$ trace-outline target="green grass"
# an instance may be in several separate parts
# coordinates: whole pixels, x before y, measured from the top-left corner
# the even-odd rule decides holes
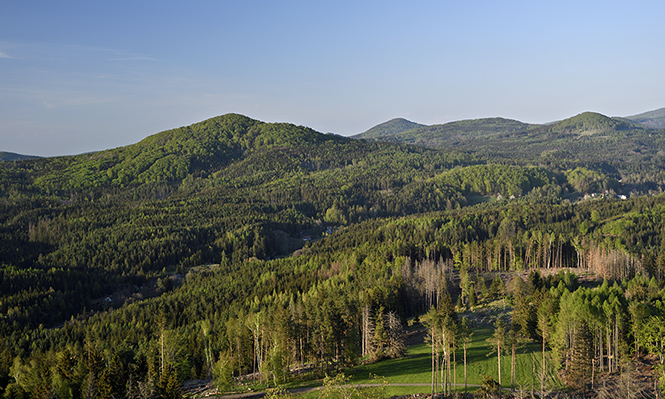
[[[386,360],[371,364],[359,366],[346,372],[351,376],[351,383],[357,384],[370,383],[370,375],[377,375],[383,377],[389,384],[422,383],[431,383],[431,348],[426,344],[418,344],[407,348],[407,352],[404,358]],[[471,385],[480,385],[484,375],[490,375],[498,381],[498,367],[496,354],[488,356],[491,351],[490,344],[486,341],[493,334],[493,328],[488,325],[497,314],[502,313],[499,306],[474,312],[473,317],[478,320],[472,336],[472,341],[467,349],[467,383]],[[542,351],[539,343],[532,342],[516,350],[516,387],[539,387],[540,383],[538,376],[542,359]],[[464,375],[463,352],[461,348],[456,351],[455,374],[452,381],[464,385]],[[502,387],[510,388],[510,353],[501,356]]]
[[[385,393],[385,397],[401,396],[426,393],[424,394],[430,393],[430,389],[428,386],[420,387],[396,387],[387,386],[380,390]],[[321,396],[319,391],[312,391],[308,392],[294,395],[294,396],[300,399],[317,399]]]
[[[349,378],[348,383],[352,385],[367,384],[374,384],[385,381],[388,385],[384,387],[387,397],[430,392],[431,374],[431,349],[425,342],[408,347],[404,358],[384,360],[376,363],[359,366],[343,371]],[[473,328],[472,341],[467,349],[467,381],[469,392],[474,392],[481,383],[484,375],[489,375],[498,381],[498,367],[496,354],[488,355],[491,351],[490,345],[487,341],[494,331],[491,326],[498,315],[509,313],[511,308],[504,310],[498,302],[486,308],[479,309],[466,315],[477,325]],[[542,354],[540,343],[531,342],[516,350],[516,389],[540,389],[539,372],[541,368]],[[454,391],[464,391],[464,377],[463,352],[461,348],[456,351],[455,375],[452,382],[457,384]],[[502,372],[502,386],[510,389],[510,353],[502,356],[501,366]],[[313,391],[297,395],[299,399],[319,398],[320,391]],[[426,386],[390,386],[390,384],[429,384]],[[313,385],[320,385],[321,381],[317,380]],[[380,376],[379,381],[372,376]]]

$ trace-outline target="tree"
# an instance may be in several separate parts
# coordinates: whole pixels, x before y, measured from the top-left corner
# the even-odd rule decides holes
[[[234,360],[230,356],[220,353],[218,361],[214,365],[213,370],[213,379],[218,392],[226,392],[230,391],[234,387],[234,383],[233,372],[234,368],[233,366]]]
[[[245,324],[252,333],[253,337],[254,347],[253,372],[255,373],[260,369],[263,356],[261,350],[262,346],[260,341],[262,337],[263,315],[262,311],[255,313],[248,314],[245,320]]]
[[[514,323],[510,325],[510,330],[508,334],[508,342],[511,348],[511,391],[515,391],[516,369],[516,350],[521,347],[525,344],[525,340],[520,332],[520,327]]]
[[[385,322],[387,338],[386,344],[385,355],[390,358],[397,358],[403,356],[406,350],[405,341],[405,336],[401,321],[394,311],[390,311],[385,316]]]
[[[569,386],[579,390],[585,390],[591,380],[592,372],[592,361],[593,357],[592,336],[587,323],[585,320],[581,320],[577,325],[574,336],[574,341],[572,351],[570,371],[566,374],[566,381]]]
[[[646,349],[650,353],[658,356],[658,363],[655,369],[659,376],[661,392],[665,393],[665,319],[661,316],[651,316],[644,324],[638,335],[637,339],[642,347]]]
[[[480,389],[476,392],[475,397],[485,399],[490,399],[499,398],[501,395],[501,384],[497,382],[489,375],[485,375],[482,379]]]
[[[371,376],[376,382],[373,387],[362,388],[355,386],[349,385],[349,378],[343,373],[339,373],[333,377],[326,375],[323,382],[323,386],[320,391],[320,398],[325,399],[378,399],[386,397],[386,382],[379,376]]]
[[[167,364],[164,371],[161,374],[156,388],[158,394],[161,399],[180,399],[182,396],[181,390],[182,386],[177,370],[173,364]]]
[[[498,376],[498,383],[501,387],[502,383],[501,372],[501,359],[502,355],[506,350],[507,334],[507,330],[505,322],[501,318],[497,318],[495,323],[495,327],[494,334],[486,340],[492,345],[491,350],[488,356],[490,356],[495,353],[497,354]]]
[[[267,364],[266,372],[271,375],[273,380],[273,384],[276,385],[286,382],[287,377],[288,373],[288,368],[285,362],[285,356],[284,352],[279,345],[274,345],[268,354],[268,360],[263,364]],[[269,374],[264,377],[268,378]]]
[[[380,307],[376,313],[375,317],[374,326],[375,324],[373,337],[374,357],[379,360],[385,356],[385,348],[387,344],[388,340],[388,336],[384,322],[383,311],[383,307]]]
[[[366,356],[370,354],[373,350],[372,343],[372,338],[374,331],[374,327],[375,323],[372,317],[372,312],[370,306],[366,304],[362,309],[361,320],[361,356]]]
[[[211,324],[209,320],[202,320],[200,325],[204,340],[204,352],[206,360],[206,374],[208,377],[212,377],[212,371],[214,367],[214,359],[212,355],[212,352],[210,340]]]
[[[471,341],[471,337],[473,333],[472,329],[468,326],[468,319],[465,315],[461,321],[458,331],[459,336],[461,343],[462,341],[463,349],[464,374],[464,378],[465,396],[467,392],[467,346]]]
[[[542,299],[540,307],[538,309],[537,321],[542,343],[542,359],[541,382],[541,389],[544,393],[545,387],[546,365],[546,352],[547,344],[552,332],[551,318],[557,313],[556,300],[546,293]]]
[[[267,390],[266,395],[263,397],[266,399],[292,399],[294,395],[292,395],[283,389],[279,388],[272,388]]]
[[[428,328],[428,334],[427,339],[431,347],[431,394],[433,398],[436,395],[438,386],[437,380],[438,371],[440,343],[439,335],[440,333],[441,318],[436,309],[433,306],[423,318],[424,323]]]

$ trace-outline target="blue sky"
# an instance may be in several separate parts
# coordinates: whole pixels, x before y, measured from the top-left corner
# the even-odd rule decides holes
[[[665,107],[665,2],[661,1],[392,1],[160,1],[0,1],[0,150],[46,156],[75,154],[131,144],[159,131],[186,125],[229,112],[240,113],[259,120],[289,122],[344,135],[356,134],[397,116],[428,125],[472,118],[500,116],[538,124],[568,117],[588,110],[612,116],[626,116]]]

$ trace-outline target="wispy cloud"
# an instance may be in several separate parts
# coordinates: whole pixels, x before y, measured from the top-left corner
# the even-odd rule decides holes
[[[0,59],[13,59],[16,58],[9,55],[2,51],[0,51]]]

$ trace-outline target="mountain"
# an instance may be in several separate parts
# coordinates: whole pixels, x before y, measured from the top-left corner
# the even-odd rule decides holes
[[[13,161],[31,159],[36,159],[41,158],[37,156],[25,155],[9,152],[4,152],[0,151],[0,161]]]
[[[641,114],[625,117],[634,122],[642,125],[649,128],[665,128],[665,108],[661,108],[653,111],[646,112]]]
[[[409,121],[403,118],[396,118],[373,127],[368,130],[353,137],[360,139],[370,139],[379,137],[390,136],[406,131],[426,126],[424,125]]]
[[[572,275],[536,276],[540,268],[577,268],[618,280],[644,271],[660,277],[665,208],[665,195],[646,195],[665,189],[662,157],[653,151],[663,144],[660,130],[636,129],[594,114],[575,117],[554,126],[530,125],[497,117],[401,131],[387,138],[436,133],[446,149],[325,135],[302,126],[264,122],[230,113],[191,125],[154,134],[135,144],[96,153],[1,163],[0,175],[0,393],[5,397],[76,396],[90,388],[106,397],[127,397],[146,387],[162,397],[179,397],[182,380],[209,379],[212,369],[230,378],[257,370],[256,356],[261,344],[264,379],[288,377],[290,366],[315,368],[314,376],[362,361],[362,337],[368,333],[363,318],[399,331],[391,316],[407,320],[425,314],[442,293],[442,301],[451,305],[464,295],[456,281],[464,268],[472,271],[479,307],[496,301],[497,294],[514,298],[516,309],[529,309],[531,298],[513,294],[520,287],[494,290],[489,280],[515,272],[533,272],[522,292],[562,294],[577,285]],[[662,301],[662,283],[643,278],[610,290],[619,296],[624,288],[634,300]],[[632,347],[631,334],[619,334],[620,347]],[[621,315],[637,307],[620,298]],[[622,202],[614,193],[635,196]],[[561,146],[569,152],[542,152]],[[422,367],[428,367],[429,359],[421,357]],[[603,128],[602,134],[583,134]],[[546,309],[535,301],[532,309]]]
[[[611,118],[601,114],[592,112],[585,112],[567,119],[546,125],[530,124],[504,118],[490,118],[452,122],[440,125],[424,126],[386,136],[380,136],[367,139],[418,145],[432,148],[453,149],[470,152],[486,158],[503,160],[507,159],[538,160],[574,160],[588,162],[617,162],[616,169],[626,170],[626,163],[636,164],[649,160],[661,160],[665,151],[665,130],[650,129],[624,118]]]
[[[562,133],[584,135],[592,135],[598,133],[605,133],[620,130],[625,130],[638,127],[631,123],[615,118],[611,118],[601,114],[593,112],[584,112],[573,117],[557,122],[550,126],[552,131]]]
[[[469,139],[474,140],[496,135],[510,133],[529,129],[531,125],[513,120],[501,118],[483,118],[485,119],[467,120],[452,122],[440,125],[425,126],[407,131],[394,134],[384,139],[393,142],[398,142],[422,145],[430,147],[446,148],[452,142],[459,142]]]
[[[321,134],[309,128],[283,123],[265,123],[237,114],[228,114],[213,118],[188,126],[157,133],[135,144],[109,150],[69,157],[61,157],[50,159],[46,172],[37,177],[37,182],[44,186],[55,188],[61,187],[70,188],[111,184],[123,186],[128,184],[165,183],[179,181],[193,173],[200,172],[209,173],[242,158],[250,152],[279,148],[285,149],[301,146],[348,140],[339,136]]]

